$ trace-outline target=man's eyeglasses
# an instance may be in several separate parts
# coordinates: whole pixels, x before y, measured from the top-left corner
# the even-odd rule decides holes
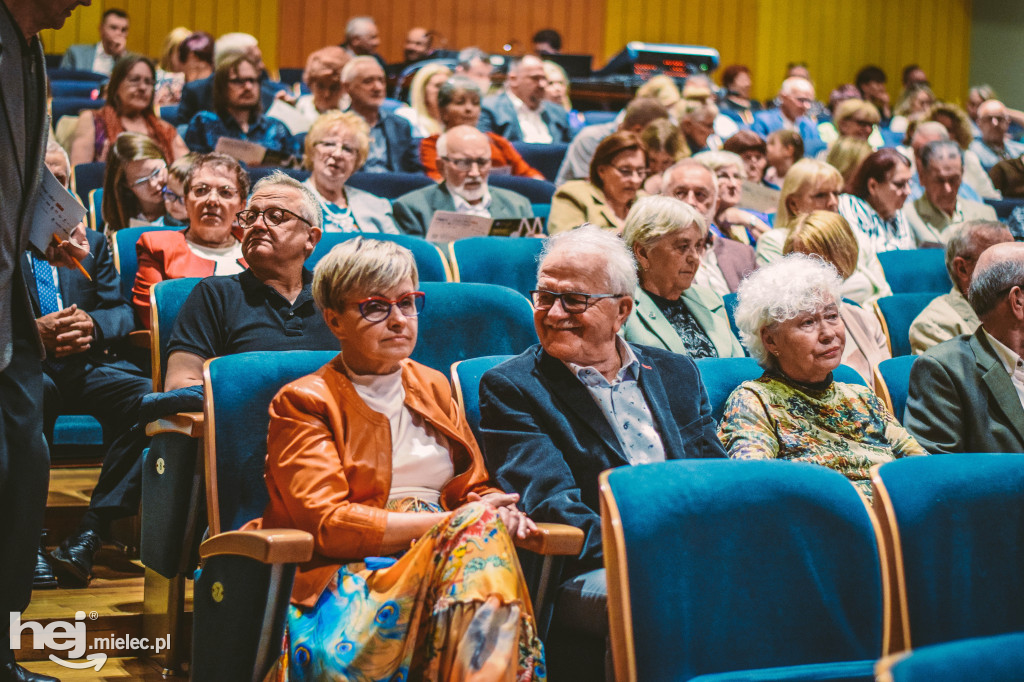
[[[232,200],[238,197],[239,193],[237,189],[228,186],[214,187],[200,184],[190,188],[189,193],[197,199],[204,199],[212,193],[226,200]]]
[[[161,191],[164,200],[168,202],[175,203],[184,204],[184,197],[178,194],[172,190],[166,187],[164,187]]]
[[[576,292],[566,292],[560,293],[543,290],[530,290],[533,307],[537,310],[549,310],[554,306],[555,302],[560,300],[564,311],[570,314],[579,314],[584,312],[597,300],[609,298],[623,298],[625,294],[592,294]]]
[[[275,227],[292,218],[299,220],[312,227],[311,222],[303,217],[289,210],[277,207],[271,207],[260,211],[259,210],[247,209],[236,213],[236,217],[240,226],[246,229],[251,228],[262,215],[264,222],[267,226]]]
[[[254,85],[254,86],[259,84],[259,79],[254,77],[245,78],[241,77],[228,78],[228,84],[239,86]]]
[[[370,322],[378,322],[386,320],[390,315],[393,306],[397,307],[404,317],[416,317],[421,313],[425,305],[425,293],[421,291],[413,291],[393,300],[378,296],[371,296],[358,303],[359,312],[364,319]]]
[[[341,151],[339,152],[352,156],[358,155],[358,149],[349,145],[330,140],[321,140],[314,145],[318,150],[326,154],[330,154]]]
[[[157,178],[166,168],[166,164],[163,164],[155,169],[147,175],[140,178],[129,183],[131,187],[137,187],[145,184]]]
[[[445,156],[441,158],[447,163],[452,165],[458,170],[462,172],[470,171],[475,164],[481,170],[489,168],[491,164],[491,158],[453,158]]]

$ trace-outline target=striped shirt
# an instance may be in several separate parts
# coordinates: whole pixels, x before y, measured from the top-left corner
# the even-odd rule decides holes
[[[838,211],[847,220],[854,232],[863,237],[863,242],[876,253],[894,250],[918,248],[910,226],[902,209],[897,210],[893,216],[886,221],[867,202],[853,195],[844,194],[839,197]]]

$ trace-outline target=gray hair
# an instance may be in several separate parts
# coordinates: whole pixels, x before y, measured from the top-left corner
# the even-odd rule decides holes
[[[367,32],[370,26],[376,26],[375,20],[369,16],[357,16],[349,19],[346,25],[345,31],[346,41],[356,36],[362,35]]]
[[[919,135],[932,134],[938,136],[938,140],[950,140],[949,131],[940,123],[936,121],[921,121],[915,128],[910,140],[911,147],[914,141]]]
[[[576,257],[581,271],[592,271],[596,264],[592,257],[603,259],[609,287],[608,293],[633,296],[638,284],[636,263],[633,255],[622,240],[611,231],[587,223],[575,229],[559,233],[546,240],[539,256],[538,277],[546,260],[554,254],[567,251]]]
[[[814,89],[814,85],[807,79],[799,76],[794,76],[785,79],[782,83],[780,89],[780,94],[789,95],[798,87],[803,87],[810,88],[813,93]]]
[[[956,158],[963,167],[963,152],[957,143],[950,140],[938,140],[928,144],[921,150],[919,162],[922,170],[927,170],[933,161],[939,161]]]
[[[697,227],[703,241],[707,236],[708,225],[704,217],[691,206],[677,199],[665,196],[648,196],[640,199],[634,204],[625,218],[623,238],[627,247],[632,251],[635,245],[646,246],[657,240],[678,230]]]
[[[747,179],[747,175],[742,157],[735,153],[722,150],[716,151],[707,151],[696,154],[692,158],[706,167],[714,173],[723,168],[730,167],[736,168],[743,179]]]
[[[983,234],[988,233],[1008,231],[1005,225],[997,221],[985,220],[971,220],[958,225],[953,225],[948,228],[949,238],[945,247],[945,265],[951,281],[956,285],[956,280],[953,265],[954,260],[958,257],[967,258],[977,258],[981,254],[975,252],[976,248],[975,239]]]
[[[980,319],[992,311],[1013,286],[1024,287],[1024,244],[1016,250],[1021,254],[1016,257],[1004,257],[994,262],[987,263],[984,268],[979,267],[975,270],[968,294],[968,301]]]
[[[322,229],[323,217],[320,203],[307,186],[279,170],[275,171],[257,181],[253,187],[249,199],[251,203],[252,196],[262,189],[270,187],[281,186],[297,190],[301,193],[302,199],[299,208],[299,214],[310,222],[311,226]]]
[[[70,176],[72,169],[70,159],[66,150],[58,143],[51,138],[47,143],[45,155],[56,153],[60,153],[61,154],[68,172],[70,182]]]
[[[342,69],[341,74],[341,82],[346,85],[354,79],[355,73],[360,66],[372,64],[374,66],[379,68],[379,62],[373,57],[366,55],[362,55],[351,58]]]
[[[315,267],[312,288],[314,301],[321,310],[343,311],[344,299],[352,293],[366,293],[383,292],[396,286],[406,279],[411,279],[414,287],[418,285],[418,270],[411,250],[390,241],[355,236],[333,247]]]
[[[467,93],[475,95],[478,103],[481,101],[482,95],[480,88],[473,80],[466,76],[457,75],[451,77],[443,83],[439,89],[437,97],[438,108],[443,109],[453,102],[456,96],[461,93]]]
[[[479,60],[489,64],[489,56],[478,47],[473,46],[465,48],[458,52],[456,66],[468,70],[472,65],[473,61]]]
[[[516,75],[523,63],[528,61],[526,60],[535,61],[543,66],[543,62],[538,56],[528,54],[520,57],[513,58],[509,63],[507,70],[508,75]]]
[[[740,332],[740,339],[751,355],[764,368],[775,367],[775,359],[766,349],[761,338],[762,330],[793,318],[802,313],[816,311],[832,303],[840,304],[842,280],[834,266],[823,260],[820,256],[793,253],[752,272],[739,286],[735,319]]]

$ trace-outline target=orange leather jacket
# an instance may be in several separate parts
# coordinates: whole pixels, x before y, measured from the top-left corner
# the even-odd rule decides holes
[[[292,603],[312,607],[341,564],[380,554],[387,516],[385,509],[391,486],[392,442],[388,418],[370,409],[356,392],[338,358],[319,370],[284,387],[271,402],[265,477],[270,499],[262,520],[248,527],[294,528],[310,532],[314,538],[314,558],[297,571],[292,594]],[[406,406],[449,438],[455,474],[441,492],[442,507],[450,510],[462,505],[469,493],[501,492],[491,482],[480,451],[453,398],[448,380],[439,372],[408,359],[401,362]]]

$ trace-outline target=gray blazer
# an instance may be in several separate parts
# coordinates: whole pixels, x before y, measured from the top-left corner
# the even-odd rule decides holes
[[[711,289],[693,284],[682,295],[683,302],[714,345],[720,357],[744,357],[744,349],[731,330],[723,299]],[[634,297],[635,307],[622,329],[623,337],[631,343],[662,348],[681,354],[689,354],[681,338],[661,311],[650,297],[642,288],[638,288]]]
[[[444,182],[437,185],[425,187],[408,193],[397,199],[392,206],[394,219],[399,229],[406,234],[424,237],[436,210],[455,211],[454,201]],[[532,206],[527,198],[513,191],[489,186],[492,201],[490,211],[492,218],[533,218]]]
[[[71,45],[66,51],[60,64],[60,68],[64,69],[86,71],[92,71],[93,65],[96,56],[97,46],[94,42],[93,44],[79,44]]]
[[[974,334],[960,336],[930,348],[914,362],[911,372],[904,426],[930,454],[971,452],[1024,453],[1024,409],[1012,382],[983,329],[979,328]]]
[[[12,296],[22,296],[26,310],[31,310],[26,287],[18,266],[20,256],[27,248],[34,203],[44,167],[43,162],[49,124],[46,106],[45,68],[42,46],[37,37],[33,39],[30,57],[27,62],[23,56],[17,27],[9,21],[6,11],[0,9],[0,82],[3,92],[0,102],[0,220],[0,372],[9,365],[12,353]],[[38,114],[36,120],[26,121],[26,92],[24,82],[26,73],[31,78],[34,101],[29,104]]]

